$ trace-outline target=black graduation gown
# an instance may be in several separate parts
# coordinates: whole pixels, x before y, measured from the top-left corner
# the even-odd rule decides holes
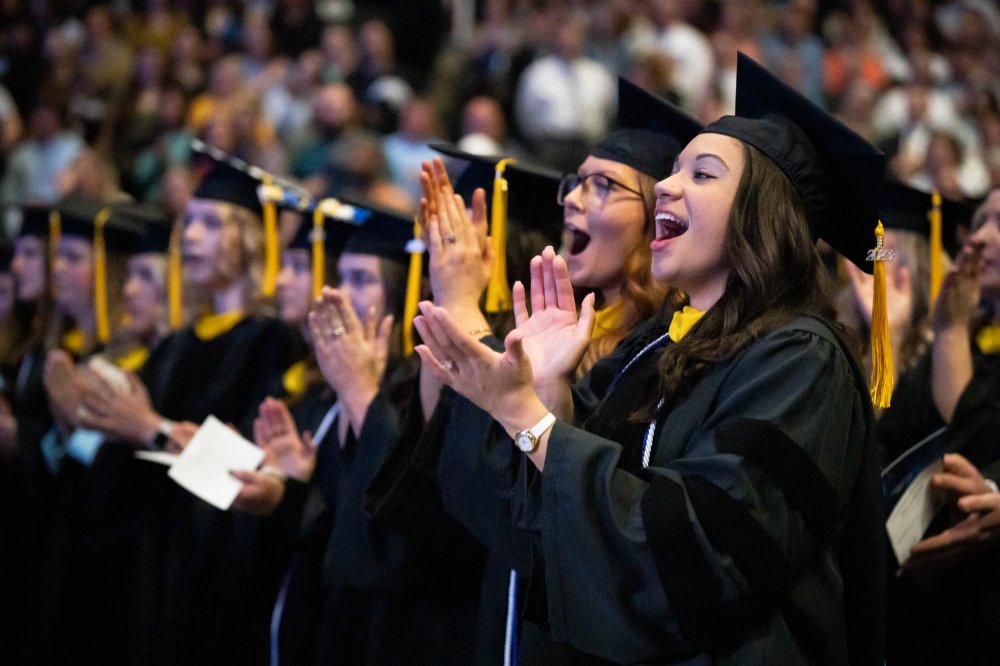
[[[635,453],[614,442],[559,421],[551,430],[543,475],[523,464],[514,505],[514,518],[543,554],[545,596],[553,637],[620,663],[881,663],[883,530],[871,409],[860,374],[826,324],[805,316],[786,324],[710,370],[658,421],[649,468],[635,468]]]
[[[156,602],[143,625],[151,628],[152,636],[139,660],[148,664],[170,664],[267,663],[268,630],[273,607],[291,546],[282,542],[284,527],[280,520],[261,519],[247,514],[220,511],[183,490],[164,475],[158,488],[152,488],[150,500],[162,512],[154,529],[159,544],[150,551],[154,561],[148,567],[156,578]],[[224,333],[208,340],[198,339],[191,326],[165,339],[146,362],[141,375],[148,389],[155,409],[166,418],[200,423],[210,414],[236,426],[244,435],[252,439],[252,422],[264,397],[277,394],[284,371],[294,362],[299,346],[292,331],[281,322],[268,317],[248,316]]]
[[[930,663],[995,664],[1000,661],[1000,578],[996,574],[998,552],[995,548],[954,567],[922,578],[895,574],[896,567],[892,566],[889,573],[888,660],[889,664]],[[989,478],[1000,481],[1000,362],[1000,354],[983,355],[974,347],[974,375],[960,398],[946,432],[948,450],[963,454]],[[923,388],[926,397],[913,403],[896,403],[893,408],[915,414],[920,405],[931,400],[929,380]],[[928,533],[947,527],[946,520],[935,520]]]
[[[346,445],[331,456],[322,490],[333,513],[332,529],[324,559],[324,581],[328,596],[320,633],[316,664],[468,664],[472,655],[475,632],[476,589],[481,563],[481,552],[454,547],[455,542],[437,542],[436,537],[424,538],[412,531],[405,535],[367,516],[364,510],[366,489],[384,462],[387,451],[411,430],[416,416],[405,409],[417,389],[417,360],[412,356],[391,376],[370,405],[359,438],[349,437]]]

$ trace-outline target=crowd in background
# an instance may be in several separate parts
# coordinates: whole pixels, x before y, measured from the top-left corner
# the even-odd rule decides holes
[[[921,189],[938,188],[947,198],[978,198],[1000,182],[1000,11],[992,1],[853,1],[561,0],[285,1],[149,0],[105,3],[4,3],[0,25],[0,200],[51,202],[70,190],[105,195],[120,192],[179,211],[190,191],[189,142],[195,136],[265,168],[304,181],[315,196],[353,191],[402,209],[416,205],[417,174],[429,140],[444,138],[481,154],[519,153],[556,168],[572,170],[614,117],[614,79],[618,73],[678,103],[704,121],[733,109],[736,50],[753,57],[887,152],[895,175]]]

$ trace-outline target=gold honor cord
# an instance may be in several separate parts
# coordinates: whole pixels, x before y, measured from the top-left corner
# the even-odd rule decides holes
[[[885,263],[893,258],[893,251],[884,249],[884,229],[880,220],[876,228],[876,248],[870,251],[869,256],[874,263],[873,273],[874,281],[871,326],[871,340],[872,368],[870,382],[870,392],[873,405],[877,408],[889,408],[894,384],[893,362],[887,310]]]
[[[54,297],[54,281],[50,279],[54,271],[58,251],[58,245],[61,235],[61,216],[58,210],[51,210],[49,216],[49,272],[49,283],[48,287],[51,295]]]
[[[94,297],[96,324],[96,337],[98,342],[102,344],[106,343],[110,337],[110,326],[108,310],[107,279],[107,259],[104,233],[106,224],[111,214],[110,208],[104,208],[94,218],[93,256],[94,274]]]
[[[271,298],[275,295],[277,277],[280,267],[280,243],[278,231],[277,210],[276,203],[269,197],[263,204],[263,218],[265,238],[265,261],[263,281],[261,291],[264,298]],[[262,179],[263,184],[267,187],[271,186],[273,178],[270,174],[263,174]]]
[[[183,324],[182,291],[182,267],[181,256],[182,232],[181,225],[174,223],[172,227],[168,247],[168,276],[167,287],[169,328],[173,331],[179,330]]]
[[[930,255],[930,289],[929,296],[932,310],[940,292],[943,279],[943,252],[941,196],[936,189],[932,192],[932,206],[928,214],[930,225],[929,251]]]
[[[417,313],[422,273],[423,253],[423,237],[422,228],[416,216],[414,222],[414,234],[415,247],[411,250],[404,305],[402,334],[404,354],[409,355],[414,351],[413,329],[413,320]]]
[[[313,211],[311,244],[312,258],[312,294],[314,299],[319,298],[325,282],[325,249],[324,245],[325,237],[324,221],[325,215],[318,204]],[[304,218],[301,223],[306,224]]]
[[[488,314],[512,310],[512,295],[507,279],[506,254],[507,214],[508,204],[508,182],[504,176],[505,169],[514,159],[505,157],[496,164],[491,206],[491,235],[494,252],[494,264],[487,287],[485,308]]]

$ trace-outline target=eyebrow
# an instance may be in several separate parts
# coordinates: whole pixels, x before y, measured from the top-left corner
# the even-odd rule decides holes
[[[702,153],[695,156],[695,161],[698,161],[702,159],[707,158],[713,159],[717,161],[728,171],[728,166],[724,160],[719,156],[715,154],[709,153]]]

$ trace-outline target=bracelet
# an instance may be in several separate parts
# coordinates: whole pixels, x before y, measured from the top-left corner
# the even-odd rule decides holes
[[[492,329],[488,328],[481,328],[468,331],[468,335],[479,338],[483,336],[493,334]]]

